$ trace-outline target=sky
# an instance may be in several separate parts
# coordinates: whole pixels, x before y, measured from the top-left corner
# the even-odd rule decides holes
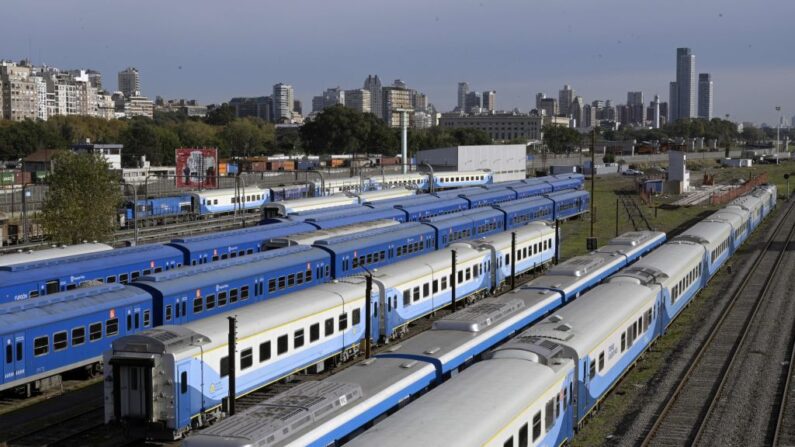
[[[427,95],[440,112],[454,108],[458,81],[468,81],[472,90],[496,90],[497,109],[529,111],[538,91],[553,97],[567,83],[588,102],[601,98],[624,104],[627,91],[643,91],[647,104],[655,94],[668,101],[668,83],[675,78],[675,48],[690,47],[696,56],[696,70],[713,74],[715,116],[776,125],[779,105],[786,122],[795,114],[795,24],[795,0],[762,0],[755,2],[732,0],[572,0],[566,1],[490,0],[291,0],[279,2],[268,0],[3,0],[0,9],[4,18],[0,36],[0,59],[30,58],[34,64],[46,64],[64,69],[89,68],[101,71],[105,88],[116,89],[116,73],[129,65],[140,69],[143,94],[150,97],[198,99],[201,103],[220,103],[236,96],[271,95],[273,83],[291,83],[306,112],[311,109],[311,98],[329,87],[360,88],[368,74],[378,74],[385,86],[398,78]]]

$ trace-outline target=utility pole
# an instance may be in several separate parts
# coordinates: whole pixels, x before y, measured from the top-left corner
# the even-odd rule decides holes
[[[372,274],[368,272],[366,277],[365,304],[365,335],[364,333],[365,341],[365,359],[369,359],[371,355],[371,330],[372,324],[371,320],[372,316],[371,308],[372,308],[371,298],[372,292]]]
[[[236,315],[227,317],[229,326],[228,329],[228,353],[229,389],[228,399],[227,403],[229,417],[235,414],[236,382],[236,372],[235,367],[236,363],[235,359],[236,349]]]
[[[778,154],[780,151],[780,132],[781,122],[782,120],[780,114],[781,107],[776,105],[775,109],[778,113],[777,133],[776,142],[776,153]]]
[[[516,258],[516,233],[515,231],[511,233],[511,253],[510,257],[511,267],[511,290],[515,290],[515,280],[516,274],[515,270]]]
[[[400,113],[401,127],[401,140],[402,168],[402,173],[405,175],[408,171],[408,149],[407,151],[408,144],[407,139],[408,117],[408,113],[413,111],[413,109],[396,108],[392,110],[399,113]]]
[[[456,250],[451,250],[451,282],[450,280],[451,286],[451,300],[452,312],[456,312],[456,254]]]
[[[591,164],[592,168],[591,175],[591,186],[590,209],[590,236],[587,240],[587,249],[590,251],[597,249],[597,239],[594,234],[595,216],[596,211],[595,204],[595,150],[596,130],[595,126],[592,131],[591,144]]]

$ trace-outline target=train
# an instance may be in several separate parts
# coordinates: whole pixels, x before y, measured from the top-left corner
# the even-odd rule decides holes
[[[620,252],[614,249],[600,250],[601,256],[575,258],[549,270],[548,274],[497,298],[483,301],[435,322],[433,328],[360,363],[360,367],[348,368],[323,380],[304,382],[183,440],[184,447],[264,445],[275,446],[384,445],[477,445],[500,446],[561,445],[571,440],[587,416],[646,348],[662,334],[681,309],[775,207],[776,187],[765,185],[734,201],[668,242],[659,241],[639,256],[611,270],[604,267],[616,261]],[[695,265],[674,248],[689,247],[699,256]],[[704,234],[717,223],[729,231]],[[625,240],[624,248],[644,246]]]
[[[400,222],[417,221],[435,216],[470,209],[477,206],[499,205],[505,229],[532,220],[549,220],[570,218],[588,211],[589,193],[581,190],[560,190],[535,199],[531,197],[519,201],[497,202],[498,198],[487,200],[475,200],[483,190],[471,194],[461,193],[457,196],[408,196],[344,208],[312,210],[276,219],[268,219],[264,225],[198,236],[175,239],[168,243],[123,248],[97,253],[79,255],[4,266],[0,266],[0,303],[23,300],[44,295],[73,289],[88,281],[108,283],[117,282],[126,283],[142,276],[191,265],[203,264],[261,252],[271,239],[295,233],[332,228],[384,219],[392,219]],[[542,215],[537,209],[546,209]],[[516,217],[524,212],[525,217]]]
[[[144,246],[85,256],[76,260],[60,259],[16,266],[0,272],[4,284],[2,291],[6,304],[0,304],[0,313],[21,319],[28,330],[8,335],[11,344],[20,343],[22,358],[36,358],[23,353],[34,349],[35,333],[50,332],[75,323],[69,319],[40,319],[35,317],[56,308],[74,307],[74,318],[94,318],[96,309],[88,305],[84,316],[79,310],[88,299],[82,287],[99,284],[127,284],[144,291],[150,303],[143,307],[125,307],[129,324],[124,328],[129,332],[167,324],[184,324],[232,309],[352,275],[441,249],[457,241],[483,237],[526,225],[526,221],[509,221],[503,211],[484,208],[465,211],[467,216],[447,214],[431,221],[402,223],[395,219],[368,220],[344,225],[337,216],[328,221],[318,220],[312,225],[301,222],[280,222],[260,227],[268,230],[266,241],[259,228],[242,229],[220,238],[211,235],[160,245]],[[0,384],[0,391],[24,386],[26,394],[49,385],[50,378],[62,371],[82,368],[93,370],[98,362],[95,352],[82,350],[69,356],[55,356],[34,363],[38,366],[12,370]],[[116,311],[115,298],[106,299],[102,311]],[[230,248],[219,253],[218,243]],[[130,333],[114,331],[113,336]]]
[[[118,340],[106,355],[106,361],[120,366],[108,372],[106,396],[106,419],[132,421],[148,420],[149,436],[177,437],[192,428],[206,424],[218,415],[217,403],[225,393],[226,380],[222,373],[226,328],[226,313],[192,325],[182,325],[175,333],[173,345],[155,347],[146,339],[163,337],[157,330]],[[557,244],[554,231],[545,224],[532,223],[515,230],[516,242],[512,248],[510,232],[502,232],[471,242],[455,242],[446,249],[371,271],[373,284],[370,337],[382,344],[402,338],[409,323],[451,303],[453,282],[455,278],[457,300],[468,300],[491,293],[509,280],[512,266],[516,274],[537,269],[551,260]],[[239,347],[241,379],[237,386],[239,395],[302,369],[322,370],[337,358],[351,356],[363,337],[365,324],[362,314],[366,277],[358,275],[249,307],[245,315],[239,315],[238,337],[248,344]],[[554,285],[543,286],[554,299],[561,301],[570,298],[661,243],[666,237],[661,233],[633,233],[617,239],[603,249],[590,255],[590,270],[572,272],[572,266],[581,263],[583,258],[569,261],[551,269],[548,273]],[[130,373],[183,385],[166,389],[161,382],[151,385],[166,392],[167,400],[190,406],[191,410],[157,408],[157,403],[148,403],[134,411],[126,404],[130,399],[118,387]],[[289,346],[303,345],[306,335],[311,341],[321,328],[310,320],[318,319],[326,333],[343,324],[327,316],[325,310],[334,317],[341,307],[348,310],[345,317],[346,339],[313,351],[299,350],[290,356]],[[163,349],[152,367],[133,373],[129,372],[139,355],[149,356],[150,351],[134,353],[133,346],[151,345],[153,350]],[[300,321],[300,315],[305,315],[303,323],[288,326],[290,337],[272,333],[285,330],[280,325],[284,321]],[[211,345],[187,346],[182,340],[189,339],[213,340]],[[213,354],[197,364],[195,349]],[[260,360],[249,365],[248,343]],[[495,308],[493,314],[485,313],[482,318],[489,320],[505,310]],[[452,273],[451,249],[456,251],[456,274]],[[530,283],[542,287],[540,279]],[[171,331],[171,327],[162,327],[159,331]],[[137,413],[151,407],[147,414]],[[285,350],[279,359],[278,350]],[[532,313],[543,312],[533,308]]]
[[[35,250],[21,251],[5,254],[0,254],[0,267],[18,264],[48,260],[104,251],[113,250],[111,246],[106,244],[94,242],[85,242],[80,244],[72,245],[53,246],[49,248]]]

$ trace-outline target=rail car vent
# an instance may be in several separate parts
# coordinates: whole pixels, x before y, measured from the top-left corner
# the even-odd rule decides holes
[[[439,347],[433,347],[423,352],[426,354],[430,354],[428,355],[434,354],[442,349]]]
[[[562,321],[563,318],[560,315],[556,314],[550,317],[550,319],[551,322],[557,322]]]
[[[363,361],[358,363],[358,366],[362,366],[362,367],[371,365],[371,364],[375,362],[377,358],[373,357],[374,358],[367,359]]]
[[[397,344],[392,346],[387,349],[388,352],[395,352],[402,348],[402,344]]]
[[[572,328],[572,326],[568,324],[563,324],[557,327],[556,326],[556,330],[567,332],[571,330]]]
[[[399,365],[402,367],[400,368],[408,369],[412,368],[414,366],[418,363],[416,360],[412,360]]]

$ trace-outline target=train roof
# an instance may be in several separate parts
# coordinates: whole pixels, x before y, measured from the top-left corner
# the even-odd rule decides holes
[[[209,285],[224,283],[241,278],[253,277],[268,271],[303,262],[308,263],[328,259],[328,254],[321,250],[308,246],[296,245],[227,260],[193,266],[186,268],[172,270],[153,275],[149,275],[139,278],[133,285],[155,289],[164,295],[179,294]]]
[[[548,366],[517,358],[500,358],[476,363],[456,377],[387,418],[352,440],[348,445],[357,446],[402,447],[408,445],[425,446],[448,445],[486,445],[532,403],[538,400],[549,388],[562,381],[570,368],[571,361],[563,362],[559,365]]]
[[[397,228],[385,228],[376,230],[372,230],[369,234],[362,234],[342,236],[316,242],[314,246],[320,246],[336,252],[352,251],[362,247],[389,243],[399,239],[405,239],[417,237],[422,241],[424,236],[430,236],[434,234],[433,228],[427,225],[412,222],[410,223],[402,224]]]
[[[272,246],[284,246],[300,244],[301,245],[310,245],[319,240],[326,239],[342,235],[358,233],[374,229],[389,227],[399,225],[399,221],[388,219],[379,219],[377,220],[363,222],[342,226],[337,226],[326,229],[319,229],[291,234],[287,236],[271,239]]]
[[[106,244],[94,242],[92,243],[86,243],[71,245],[55,246],[43,249],[24,251],[0,255],[0,267],[10,265],[34,262],[73,256],[104,251],[112,250],[111,246]]]
[[[482,200],[496,199],[506,197],[515,197],[516,193],[508,189],[495,189],[481,192],[471,193],[465,193],[460,195],[473,201]]]
[[[336,194],[328,196],[306,198],[272,202],[263,204],[261,208],[268,209],[275,209],[284,216],[298,212],[328,208],[349,204],[355,204],[357,199],[349,197],[344,194]]]
[[[468,208],[468,200],[459,197],[455,198],[450,197],[439,201],[416,203],[412,203],[396,206],[399,208],[404,210],[409,213],[421,213],[428,210],[433,210],[437,209],[441,206],[462,206]]]
[[[378,209],[379,208],[391,208],[397,205],[423,203],[441,200],[437,196],[429,194],[422,193],[402,198],[391,199],[372,202],[364,202],[365,206]]]
[[[511,233],[517,233],[517,239],[520,235],[523,237],[528,234],[534,233],[538,236],[546,235],[550,236],[554,235],[554,229],[547,224],[542,222],[534,221],[510,231],[506,231],[499,233],[492,234],[472,242],[476,245],[485,245],[494,247],[500,250],[510,247],[511,243]]]
[[[731,232],[731,226],[728,222],[700,221],[674,238],[675,241],[691,241],[705,245],[711,249],[718,245],[730,236]]]
[[[304,221],[323,229],[332,229],[338,227],[364,223],[374,219],[381,220],[391,220],[400,221],[405,219],[405,212],[394,208],[375,208],[366,213],[358,213],[354,215],[345,214],[326,217],[311,218]]]
[[[704,221],[729,222],[735,231],[747,220],[750,214],[747,210],[735,207],[730,208],[723,208],[707,217]]]
[[[360,203],[394,199],[394,198],[409,197],[416,195],[416,191],[405,188],[390,188],[381,190],[356,193],[349,194],[356,197],[357,197]]]
[[[625,281],[629,280],[633,282],[643,284],[655,281],[665,283],[668,278],[679,278],[683,272],[688,271],[695,265],[700,264],[704,254],[704,247],[700,244],[686,241],[684,242],[670,242],[665,244],[615,275],[608,281],[613,282]]]
[[[506,212],[512,212],[524,210],[532,206],[550,206],[554,203],[548,198],[538,196],[540,197],[531,197],[514,200],[492,205],[494,207],[505,211]]]
[[[264,242],[268,240],[297,232],[315,230],[316,228],[309,224],[301,222],[278,222],[254,227],[245,232],[230,234],[218,233],[201,237],[177,239],[171,241],[170,245],[182,247],[191,251],[197,251],[208,250],[226,246],[234,246],[252,242]]]
[[[547,194],[544,196],[556,201],[577,198],[585,196],[589,196],[588,191],[582,190],[562,190]]]
[[[246,195],[250,193],[255,193],[262,192],[269,193],[268,189],[253,185],[245,188],[238,189],[236,194],[236,188],[214,189],[210,189],[199,191],[190,191],[190,195],[202,198],[229,197]]]
[[[70,319],[83,315],[105,310],[111,311],[116,308],[151,300],[150,296],[142,290],[117,284],[106,284],[92,287],[81,288],[16,302],[0,304],[0,332],[17,332],[33,326],[40,326]]]
[[[572,348],[581,356],[587,355],[612,333],[621,328],[642,309],[653,305],[656,295],[655,291],[645,286],[623,282],[610,282],[596,287],[537,323],[525,331],[522,335],[544,338]]]

